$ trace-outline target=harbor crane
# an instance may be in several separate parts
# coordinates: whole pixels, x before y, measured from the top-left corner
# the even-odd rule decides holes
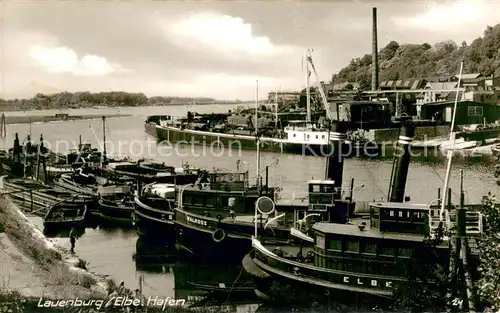
[[[311,50],[309,49],[306,54],[306,61],[311,67],[313,73],[314,73],[316,81],[316,84],[320,94],[323,105],[325,109],[328,120],[333,120],[336,118],[334,118],[329,106],[326,95],[323,89],[323,85],[322,85],[317,71],[313,62],[311,54]],[[307,73],[307,76],[309,76],[309,73]]]

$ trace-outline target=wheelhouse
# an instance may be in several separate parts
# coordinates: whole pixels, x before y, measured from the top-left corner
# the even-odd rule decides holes
[[[314,261],[315,266],[337,270],[366,274],[404,277],[407,273],[407,266],[411,258],[421,256],[425,249],[424,239],[429,233],[429,214],[430,210],[428,205],[386,202],[388,203],[370,203],[370,216],[364,219],[357,219],[354,224],[317,223],[314,227],[314,250],[315,254]],[[445,244],[438,247],[439,258],[446,264],[449,251]]]

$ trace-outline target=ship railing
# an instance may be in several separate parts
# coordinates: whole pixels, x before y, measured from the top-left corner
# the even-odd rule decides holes
[[[309,196],[309,193],[307,192],[296,192],[294,191],[290,192],[286,192],[280,191],[279,193],[275,193],[275,197],[276,201],[281,200],[300,200],[305,201],[303,200],[308,200]]]
[[[433,206],[429,208],[429,217],[428,221],[429,225],[429,232],[430,238],[434,239],[438,233],[438,230],[440,222],[440,208],[437,206]],[[447,225],[450,225],[449,220],[449,216],[448,211],[445,211],[445,220]],[[446,241],[449,239],[447,235],[443,235],[443,240]]]
[[[483,233],[484,226],[483,221],[484,218],[482,213],[474,210],[470,210],[465,212],[465,236],[478,236]],[[431,238],[435,237],[440,222],[439,213],[440,209],[435,207],[430,209],[429,227]],[[445,213],[445,218],[446,224],[450,229],[447,231],[452,231],[456,225],[456,211],[454,210],[450,211],[446,210]],[[448,240],[448,236],[444,236],[444,240]]]

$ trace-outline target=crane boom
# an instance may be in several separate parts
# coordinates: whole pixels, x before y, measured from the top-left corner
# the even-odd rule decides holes
[[[320,93],[322,99],[323,105],[325,109],[327,117],[330,120],[334,120],[333,114],[331,112],[330,107],[328,104],[326,96],[324,92],[323,87],[320,82],[319,76],[317,72],[311,56],[309,52],[308,53],[306,59],[310,64],[315,76],[316,80],[317,87]]]

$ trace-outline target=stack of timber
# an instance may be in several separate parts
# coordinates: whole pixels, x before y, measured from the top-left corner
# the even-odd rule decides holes
[[[3,192],[9,194],[12,200],[24,210],[37,216],[44,217],[49,213],[49,209],[55,206],[65,203],[71,203],[75,205],[79,205],[83,207],[84,204],[91,204],[92,198],[56,188],[48,186],[38,181],[29,179],[9,178],[4,178],[2,184]]]

